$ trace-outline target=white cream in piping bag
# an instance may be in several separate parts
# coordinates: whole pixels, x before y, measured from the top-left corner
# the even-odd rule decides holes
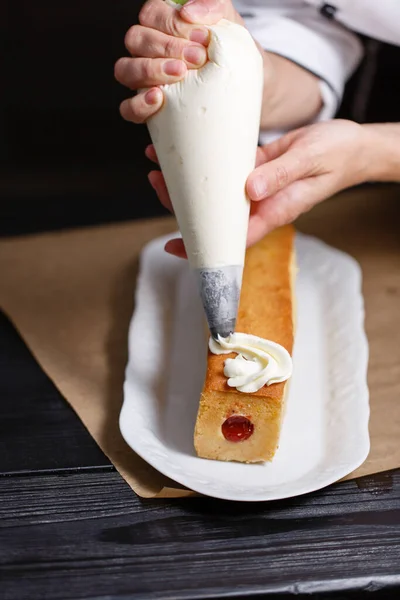
[[[246,181],[255,164],[260,121],[263,85],[263,61],[252,37],[244,27],[222,19],[217,25],[209,26],[210,36],[207,63],[200,69],[189,70],[183,81],[162,87],[164,95],[163,107],[148,122],[148,127],[159,161],[182,235],[191,267],[198,270],[231,267],[243,267],[244,262],[249,214],[249,201],[245,192]],[[224,372],[228,379],[228,384],[242,392],[253,393],[263,386],[283,381],[290,377],[292,369],[291,357],[283,347],[258,337],[234,332],[227,338],[210,339],[209,349],[216,354],[238,353],[236,359],[226,359]],[[176,6],[171,0],[167,0],[168,4]]]
[[[249,202],[245,193],[246,178],[254,168],[259,130],[263,83],[263,69],[262,58],[249,32],[243,27],[222,19],[218,24],[209,27],[210,41],[208,48],[208,62],[200,69],[189,70],[183,80],[175,84],[163,86],[164,103],[159,112],[148,120],[148,127],[162,170],[185,245],[190,265],[195,269],[220,267],[244,264],[249,212]]]
[[[277,343],[248,334],[240,333],[234,333],[228,338],[221,338],[217,341],[211,337],[209,341],[210,351],[215,354],[222,354],[237,353],[237,357],[226,359],[224,366],[224,374],[228,379],[228,385],[235,388],[239,391],[247,393],[254,393],[264,386],[285,381],[292,376],[292,359],[287,350]]]

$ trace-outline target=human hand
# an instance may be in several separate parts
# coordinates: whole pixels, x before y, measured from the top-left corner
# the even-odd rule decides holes
[[[162,0],[147,0],[139,14],[139,25],[135,25],[129,29],[125,37],[125,45],[132,57],[119,58],[115,66],[115,79],[132,90],[145,89],[132,98],[123,101],[119,109],[124,119],[137,123],[144,122],[161,108],[163,101],[163,94],[158,86],[175,83],[183,79],[188,69],[200,68],[207,62],[208,29],[201,26],[214,24],[223,18],[242,24],[242,19],[233,7],[231,0],[190,0],[179,11]]]
[[[275,228],[289,223],[321,201],[343,189],[366,181],[369,177],[369,167],[371,163],[371,146],[367,131],[364,127],[351,121],[335,120],[316,124],[293,131],[272,143],[258,149],[256,168],[249,177],[246,186],[247,193],[251,201],[251,205],[247,244],[251,246]],[[163,205],[172,211],[172,206],[162,174],[158,171],[151,171],[149,175],[149,180]],[[181,257],[186,256],[182,240],[176,239],[166,243],[166,251]],[[146,156],[157,163],[157,159],[153,146],[149,146],[146,150]]]
[[[369,138],[362,126],[354,122],[345,120],[332,120],[315,124],[292,131],[274,142],[259,149],[256,168],[249,177],[246,186],[247,193],[251,201],[251,214],[248,235],[248,245],[254,244],[268,233],[278,227],[292,222],[301,214],[308,211],[320,202],[340,191],[368,180],[371,160],[371,146]]]

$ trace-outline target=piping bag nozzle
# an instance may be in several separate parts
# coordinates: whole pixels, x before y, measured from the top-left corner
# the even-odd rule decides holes
[[[233,265],[214,268],[199,268],[195,270],[199,288],[200,295],[211,335],[214,339],[218,340],[218,336],[225,338],[234,332],[236,324],[239,305],[243,271],[243,266],[239,265]]]

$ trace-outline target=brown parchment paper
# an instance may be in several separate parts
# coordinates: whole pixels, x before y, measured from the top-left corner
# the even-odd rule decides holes
[[[140,250],[147,241],[177,229],[173,218],[168,218],[1,240],[0,245],[0,307],[12,321],[42,367],[75,411],[93,437],[134,491],[142,497],[180,497],[194,494],[160,474],[132,452],[123,440],[118,427],[118,419],[122,401],[122,390],[127,353],[127,330],[134,307],[134,290]],[[363,272],[363,286],[366,308],[366,328],[370,346],[369,381],[371,408],[370,430],[371,451],[367,461],[348,478],[400,467],[400,187],[390,186],[351,191],[325,202],[298,221],[298,230],[317,236],[334,246],[351,254],[360,262]]]

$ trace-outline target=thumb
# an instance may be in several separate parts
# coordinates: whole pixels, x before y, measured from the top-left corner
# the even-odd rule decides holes
[[[231,0],[189,0],[182,8],[180,12],[181,17],[188,22],[194,24],[213,25],[223,18],[234,20],[235,11],[230,1]]]

